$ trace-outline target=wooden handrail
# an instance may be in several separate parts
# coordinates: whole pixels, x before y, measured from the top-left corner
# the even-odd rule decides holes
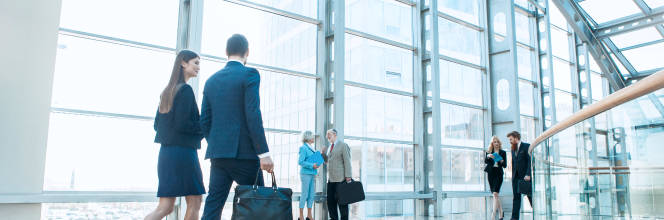
[[[643,79],[638,82],[620,90],[597,102],[575,113],[564,120],[548,129],[535,139],[528,151],[530,155],[535,147],[536,147],[545,140],[562,131],[589,118],[604,112],[608,110],[630,101],[658,90],[664,88],[664,69]]]

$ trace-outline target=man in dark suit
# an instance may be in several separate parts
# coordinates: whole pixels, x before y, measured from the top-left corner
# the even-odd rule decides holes
[[[261,115],[259,107],[259,92],[260,76],[257,70],[245,66],[249,52],[247,39],[242,35],[236,34],[227,40],[226,54],[229,59],[225,67],[211,76],[204,85],[201,119],[201,130],[208,143],[205,159],[211,159],[209,191],[202,218],[204,220],[219,220],[233,182],[242,185],[253,185],[258,175],[258,186],[264,186],[263,177],[259,175],[260,169],[265,170],[271,173],[273,169],[273,163],[270,157]]]
[[[511,145],[512,167],[512,175],[513,197],[513,203],[512,220],[518,220],[521,206],[522,194],[518,193],[518,182],[522,179],[526,181],[531,181],[531,159],[528,153],[528,149],[530,146],[530,144],[521,142],[521,137],[520,132],[514,131],[507,134]],[[532,207],[532,196],[528,195],[528,199]]]

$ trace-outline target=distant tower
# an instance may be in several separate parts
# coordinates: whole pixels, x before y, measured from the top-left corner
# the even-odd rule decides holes
[[[76,170],[72,170],[71,181],[70,185],[70,189],[74,189],[75,172],[75,171]]]

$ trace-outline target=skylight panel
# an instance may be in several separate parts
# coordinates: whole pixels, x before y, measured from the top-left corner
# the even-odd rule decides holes
[[[659,68],[664,67],[661,61],[664,60],[664,53],[661,51],[664,51],[664,43],[660,43],[656,44],[643,47],[625,51],[622,52],[636,70],[640,72]]]
[[[662,39],[662,36],[658,32],[655,27],[650,27],[652,28],[648,28],[627,33],[620,35],[615,36],[610,38],[616,46],[620,49],[637,45],[654,41]]]
[[[646,4],[652,9],[653,9],[664,6],[664,1],[660,0],[645,0]]]
[[[601,24],[610,21],[618,19],[631,15],[635,14],[642,13],[636,4],[631,0],[587,0],[579,3],[584,10],[588,13],[596,23]]]

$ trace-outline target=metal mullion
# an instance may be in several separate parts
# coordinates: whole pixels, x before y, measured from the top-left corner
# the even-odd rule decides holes
[[[488,109],[486,107],[469,104],[461,102],[454,101],[445,99],[440,99],[440,103],[450,104],[453,105],[460,106],[464,107],[469,108],[480,110],[484,110]]]
[[[283,10],[264,5],[248,1],[242,0],[222,0],[224,1],[240,5],[259,10],[277,15],[281,16],[286,17],[300,21],[310,23],[316,25],[321,25],[322,21],[308,17],[293,13]]]
[[[385,139],[373,138],[354,136],[345,136],[346,139],[357,140],[361,141],[374,142],[385,143],[400,144],[411,145],[415,145],[416,143],[412,141],[407,141],[395,140]]]
[[[574,63],[570,61],[564,59],[554,55],[552,55],[552,58],[557,61],[562,62],[568,65],[574,65]]]
[[[250,63],[246,63],[247,67],[250,67],[279,73],[301,77],[313,79],[318,79],[321,77],[318,75],[316,75],[297,71],[289,70],[281,68],[273,67],[260,64]],[[222,57],[212,56],[214,55],[201,54],[201,56],[204,60],[208,60],[218,62],[227,62],[227,59]]]
[[[661,40],[657,40],[640,44],[628,47],[622,48],[623,49],[618,49],[618,52],[621,52],[629,50],[635,49],[652,45],[662,43],[664,43],[664,39],[659,39]]]
[[[540,11],[544,14],[548,14],[545,8],[544,8],[540,5],[534,0],[528,0],[529,3],[534,6]]]
[[[528,118],[538,121],[541,119],[539,117],[533,116],[522,114],[520,114],[520,117],[522,117]]]
[[[521,47],[525,49],[527,49],[531,51],[535,51],[536,48],[534,47],[532,47],[526,44],[522,43],[518,41],[517,42],[517,46]]]
[[[124,119],[133,120],[154,121],[154,117],[134,115],[122,114],[114,113],[102,112],[83,110],[72,109],[51,107],[49,111],[53,113],[70,114],[87,116],[96,117],[117,118]]]
[[[411,10],[413,33],[414,45],[417,49],[413,55],[413,92],[417,95],[413,97],[414,110],[413,121],[413,139],[415,143],[413,146],[414,167],[413,172],[415,178],[413,186],[413,191],[418,192],[424,192],[428,183],[425,184],[423,176],[426,175],[425,171],[426,159],[424,137],[423,107],[426,102],[426,97],[424,97],[423,82],[425,76],[422,67],[422,61],[426,50],[422,41],[422,27],[420,11],[421,5],[421,1],[416,0]],[[414,215],[424,215],[425,199],[413,200]]]
[[[536,17],[536,13],[520,6],[520,5],[515,4],[515,11],[529,17]]]
[[[446,14],[442,12],[437,12],[438,17],[440,17],[453,22],[467,27],[473,29],[477,31],[483,32],[484,30],[484,28],[478,26],[462,20],[450,15]]]
[[[397,2],[401,3],[414,7],[417,5],[417,2],[415,2],[408,0],[394,0]]]
[[[391,40],[381,37],[355,30],[348,28],[345,29],[345,33],[353,35],[371,40],[382,43],[397,47],[404,49],[413,51],[417,51],[417,48],[409,45]]]
[[[556,88],[555,87],[555,92],[559,92],[567,94],[573,96],[575,98],[577,98],[578,97],[576,93],[563,90]]]
[[[551,25],[552,28],[557,30],[562,31],[569,35],[571,34],[571,32],[561,27],[556,26],[558,25],[552,24]]]
[[[133,41],[101,35],[84,32],[63,28],[59,28],[59,34],[69,36],[76,37],[110,43],[126,46],[133,47],[167,53],[174,54],[176,51],[176,49],[162,46],[155,45]]]
[[[519,76],[518,81],[523,82],[525,82],[531,84],[535,87],[538,87],[538,83],[537,82],[526,79],[520,77]]]
[[[446,144],[442,144],[441,147],[442,149],[451,150],[455,150],[476,151],[481,152],[485,150],[482,146],[482,148],[471,147],[463,146],[452,145]]]
[[[607,38],[602,40],[604,44],[605,44],[618,60],[627,70],[629,74],[633,77],[635,76],[636,70],[623,54],[618,49],[611,39]]]
[[[316,99],[315,106],[316,116],[315,133],[320,134],[325,134],[329,124],[329,108],[327,105],[326,97],[328,93],[329,77],[327,73],[328,55],[329,53],[327,44],[328,40],[328,35],[331,13],[329,8],[328,10],[327,0],[317,0],[318,8],[317,13],[319,19],[323,21],[317,30],[316,63],[316,73],[317,77],[316,84]],[[317,219],[324,219],[328,218],[327,206],[317,202],[314,215],[315,215]],[[321,175],[321,177],[315,179],[315,187],[322,190],[322,194],[326,194],[327,183],[327,175]],[[316,147],[319,151],[323,146],[328,146],[328,140],[322,135],[316,136]],[[323,173],[327,173],[327,165],[323,165],[321,172]]]
[[[486,70],[486,68],[479,65],[474,64],[464,61],[458,59],[443,55],[439,55],[439,58],[447,61],[459,64],[477,69],[484,71]]]
[[[355,82],[349,81],[345,81],[345,85],[361,88],[366,89],[377,91],[394,94],[404,96],[413,97],[417,97],[417,94],[388,88],[366,84]]]
[[[434,184],[433,188],[427,187],[427,192],[433,192],[436,196],[428,202],[434,206],[434,216],[443,216],[443,201],[444,199],[442,191],[442,172],[438,172],[437,167],[442,167],[442,152],[440,148],[441,140],[441,124],[440,85],[439,65],[440,59],[439,45],[438,8],[438,0],[429,0],[429,10],[424,13],[428,15],[430,27],[429,31],[430,37],[430,65],[431,81],[428,85],[427,89],[432,92],[431,100],[432,102],[430,118],[432,124],[428,124],[428,118],[424,118],[427,128],[432,126],[431,133],[425,131],[427,151],[430,150],[427,146],[432,146],[433,150],[433,162],[428,162],[426,180],[428,186],[430,176],[428,174],[433,171]],[[431,212],[427,204],[427,213]]]
[[[651,27],[664,23],[664,11],[660,10],[656,10],[658,11],[653,11],[649,14],[640,14],[637,18],[620,19],[618,23],[609,26],[605,25],[599,25],[597,29],[595,30],[597,34],[596,37],[600,40],[606,38],[623,34]]]
[[[289,130],[281,129],[268,128],[264,128],[265,132],[274,133],[288,134],[297,135],[301,134],[302,131]]]

